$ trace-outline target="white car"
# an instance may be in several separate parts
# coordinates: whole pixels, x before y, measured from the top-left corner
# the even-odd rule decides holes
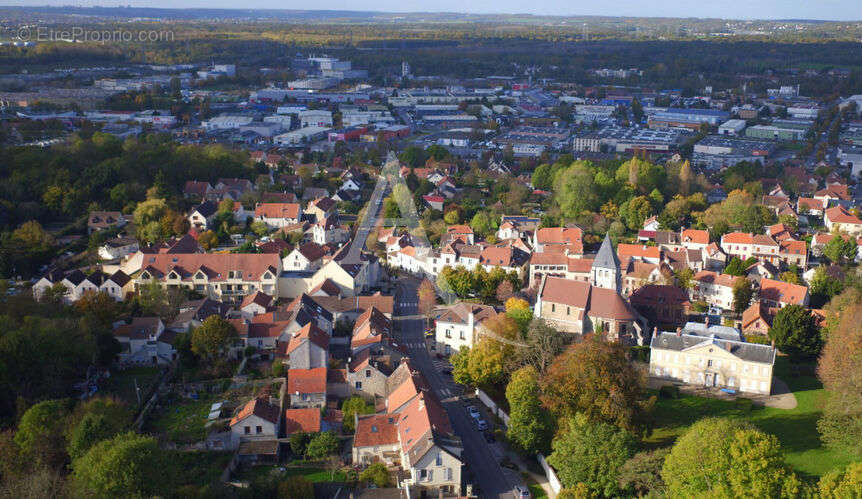
[[[485,420],[480,418],[476,418],[475,421],[476,421],[477,429],[480,431],[484,431],[488,429],[488,425],[486,421]]]
[[[480,412],[473,406],[467,406],[467,411],[470,417],[474,419],[479,419],[481,416]]]

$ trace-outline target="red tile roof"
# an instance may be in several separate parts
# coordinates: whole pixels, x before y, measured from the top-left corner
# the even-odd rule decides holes
[[[367,447],[398,444],[398,431],[397,422],[399,418],[399,414],[374,414],[359,417],[357,422],[353,447]]]
[[[288,387],[287,390],[289,394],[302,393],[313,394],[326,392],[327,368],[325,367],[310,369],[289,369],[287,376]]]
[[[760,296],[761,300],[767,300],[781,303],[802,305],[808,289],[806,286],[798,285],[766,278],[762,278],[760,284]]]
[[[232,426],[252,415],[257,416],[267,421],[277,424],[279,420],[279,409],[276,405],[269,403],[269,401],[263,398],[257,398],[250,401],[231,419],[230,424]]]
[[[285,353],[289,354],[305,342],[309,341],[314,344],[325,350],[328,349],[329,343],[329,336],[312,321],[307,324],[301,329],[293,334],[290,339]]]
[[[321,429],[321,412],[319,408],[299,408],[297,409],[287,409],[285,412],[285,431],[287,435],[300,432],[309,433],[318,433]]]
[[[297,203],[258,203],[255,208],[255,217],[278,218],[299,219],[300,205]]]

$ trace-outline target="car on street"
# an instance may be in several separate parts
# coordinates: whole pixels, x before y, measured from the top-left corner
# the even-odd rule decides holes
[[[513,489],[513,494],[516,499],[529,499],[531,496],[531,494],[528,487],[521,485],[516,485]]]
[[[468,414],[471,418],[476,419],[480,418],[481,416],[480,412],[473,406],[469,404],[466,408]]]
[[[484,419],[478,418],[474,421],[476,421],[477,429],[480,431],[484,431],[488,429],[488,425],[486,421]]]

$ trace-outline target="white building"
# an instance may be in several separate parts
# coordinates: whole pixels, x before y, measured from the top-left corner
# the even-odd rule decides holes
[[[497,315],[493,307],[470,303],[462,302],[451,307],[436,320],[435,340],[438,347],[438,352],[442,350],[447,355],[458,351],[463,347],[473,347],[479,336],[477,327],[484,321]]]

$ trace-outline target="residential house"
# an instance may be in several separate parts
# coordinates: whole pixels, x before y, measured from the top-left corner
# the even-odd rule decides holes
[[[406,355],[389,344],[379,343],[369,348],[363,348],[349,358],[347,373],[347,380],[350,387],[353,392],[375,397],[384,397],[388,396],[387,381]]]
[[[121,364],[130,365],[167,365],[176,359],[177,352],[173,345],[175,334],[166,330],[163,322],[157,317],[135,317],[128,323],[114,327],[113,334],[120,344],[121,350],[118,356],[118,360]]]
[[[313,242],[321,245],[325,245],[329,244],[334,245],[340,244],[348,241],[350,236],[348,226],[340,224],[338,215],[334,215],[321,219],[312,226],[312,232]]]
[[[692,279],[693,286],[690,291],[690,297],[692,301],[703,301],[710,305],[719,307],[726,310],[732,309],[734,302],[733,287],[735,282],[743,277],[729,275],[706,270],[697,273]]]
[[[229,424],[231,431],[231,443],[234,448],[239,447],[240,443],[253,440],[275,439],[279,437],[280,429],[280,407],[272,402],[267,398],[262,397],[253,399],[244,405],[231,420]]]
[[[209,182],[205,182],[193,180],[186,182],[183,191],[183,196],[188,199],[192,199],[201,202],[206,199],[208,199],[210,194],[213,189]]]
[[[291,369],[301,369],[305,370],[323,367],[327,367],[328,361],[329,335],[312,322],[310,322],[298,331],[293,333],[286,347],[285,354],[287,358],[287,363]]]
[[[284,432],[287,437],[296,433],[313,434],[322,432],[324,427],[321,411],[317,408],[295,408],[285,410]]]
[[[139,251],[140,247],[138,240],[130,237],[117,237],[106,241],[98,250],[98,254],[100,259],[109,261],[122,259]]]
[[[807,307],[809,303],[809,292],[806,286],[794,284],[767,278],[762,278],[760,282],[759,298],[762,303],[769,306],[782,308],[788,305],[798,305]]]
[[[459,240],[465,244],[471,245],[474,244],[474,234],[472,229],[466,225],[454,225],[448,227],[446,233],[441,238],[440,246],[455,242]]]
[[[566,228],[560,227],[553,228],[542,228],[535,231],[532,243],[533,250],[538,253],[551,251],[574,255],[583,255],[584,251],[583,246],[583,233],[582,229],[575,227]]]
[[[255,206],[254,219],[264,223],[270,228],[282,228],[299,223],[302,215],[302,209],[298,203],[259,203]]]
[[[653,324],[680,324],[685,323],[690,312],[690,303],[686,292],[676,286],[666,285],[647,284],[636,289],[630,297],[631,306],[641,315]]]
[[[480,328],[483,321],[496,317],[497,313],[491,306],[462,302],[450,307],[436,319],[435,334],[435,341],[437,345],[437,351],[448,355],[454,352],[458,352],[461,348],[474,346],[480,335]]]
[[[191,227],[200,231],[204,231],[210,229],[214,218],[218,210],[218,204],[212,201],[208,200],[192,208],[187,218]]]
[[[250,318],[268,312],[270,307],[273,303],[273,297],[260,291],[255,292],[255,293],[247,295],[243,300],[239,307],[240,311],[246,318]]]
[[[314,221],[319,222],[335,214],[336,212],[336,201],[329,197],[323,197],[316,199],[309,202],[306,208],[305,213],[311,217]]]
[[[767,235],[736,232],[722,235],[720,246],[724,253],[731,257],[735,256],[744,261],[751,257],[777,265],[780,260],[779,253],[780,246],[773,238]]]
[[[649,373],[651,378],[690,385],[732,389],[744,393],[771,394],[773,368],[776,351],[772,346],[740,341],[687,334],[664,332],[654,336],[650,344],[651,348]]]
[[[290,408],[302,408],[313,407],[320,408],[324,407],[326,403],[327,383],[327,367],[319,367],[311,369],[289,369],[287,375],[287,392],[290,398]]]
[[[857,236],[862,235],[862,220],[858,217],[850,212],[842,206],[836,206],[825,210],[824,218],[824,224],[829,231],[837,230],[845,232],[852,236]]]
[[[323,264],[322,258],[327,254],[327,248],[315,242],[309,242],[296,246],[282,261],[283,267],[285,271],[317,271]]]

